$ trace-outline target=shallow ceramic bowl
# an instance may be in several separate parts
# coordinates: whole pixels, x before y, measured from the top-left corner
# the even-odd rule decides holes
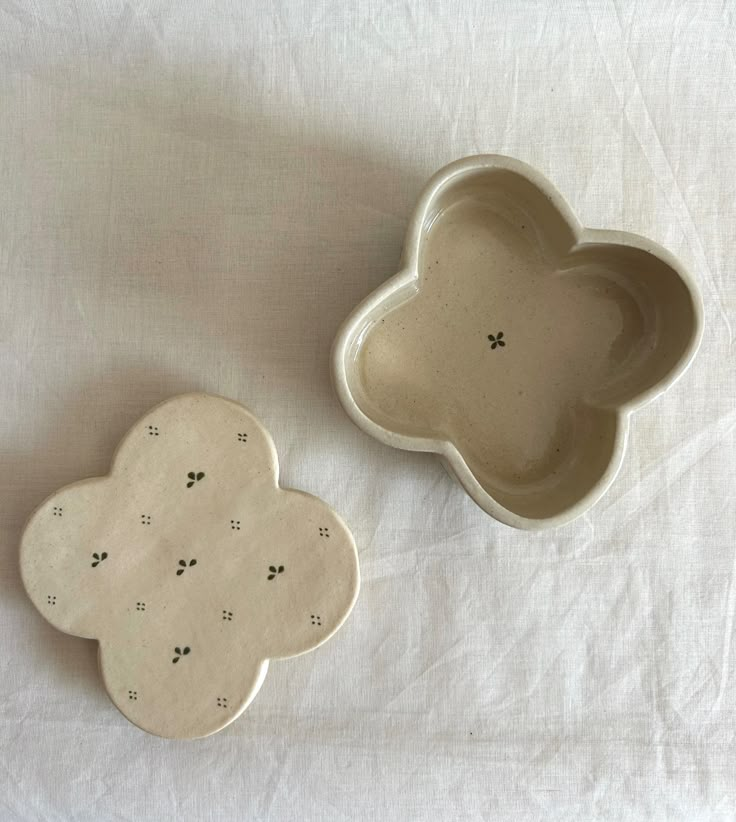
[[[363,301],[341,326],[332,351],[333,380],[341,403],[358,427],[392,447],[437,453],[474,501],[490,515],[512,526],[529,529],[559,525],[580,515],[596,502],[612,482],[624,457],[630,413],[662,392],[682,374],[696,352],[702,329],[702,307],[694,282],[671,253],[642,237],[624,232],[585,229],[550,183],[531,167],[510,158],[491,155],[463,159],[444,168],[427,184],[410,223],[399,273]]]

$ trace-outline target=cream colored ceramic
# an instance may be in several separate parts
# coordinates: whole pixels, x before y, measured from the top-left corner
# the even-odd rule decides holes
[[[527,165],[498,155],[464,158],[440,171],[428,184],[411,219],[400,272],[360,304],[340,330],[333,349],[333,379],[341,402],[356,425],[386,444],[403,449],[437,452],[473,499],[491,515],[508,524],[529,529],[561,524],[585,512],[611,484],[623,457],[630,413],[668,387],[692,360],[701,336],[702,308],[694,283],[673,256],[652,242],[630,233],[584,229],[551,184]]]
[[[201,393],[176,397],[155,408],[129,432],[116,453],[110,476],[83,481],[59,490],[34,512],[22,537],[21,572],[28,595],[45,618],[61,631],[99,641],[99,661],[104,683],[113,702],[129,720],[148,732],[167,737],[188,738],[209,735],[233,721],[248,706],[264,680],[269,660],[295,656],[320,646],[342,625],[355,601],[360,580],[354,540],[344,523],[327,505],[309,494],[279,488],[277,456],[269,434],[249,411],[234,402]]]

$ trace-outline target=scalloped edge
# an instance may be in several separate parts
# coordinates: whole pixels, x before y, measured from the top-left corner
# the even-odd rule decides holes
[[[26,595],[40,616],[55,630],[68,636],[97,644],[97,668],[108,698],[112,704],[129,723],[140,730],[162,739],[183,740],[203,739],[218,733],[241,717],[258,694],[265,680],[271,662],[291,659],[302,656],[320,648],[335,636],[347,621],[352,612],[360,593],[361,577],[359,557],[354,537],[343,518],[334,508],[319,497],[306,491],[282,486],[279,481],[280,467],[278,453],[271,433],[248,407],[239,402],[220,395],[202,391],[193,391],[171,396],[151,407],[131,425],[116,446],[111,457],[109,471],[104,475],[84,478],[64,485],[45,497],[31,512],[23,526],[18,552],[18,558],[21,581]],[[330,632],[321,638],[317,644],[292,654],[266,657],[258,661],[258,673],[249,692],[235,714],[229,715],[221,724],[205,733],[187,736],[169,735],[135,720],[123,711],[116,699],[110,686],[103,662],[103,656],[105,641],[97,637],[85,636],[67,631],[50,621],[42,610],[37,607],[29,589],[24,558],[28,550],[26,535],[29,525],[48,503],[60,493],[87,484],[107,481],[114,478],[119,456],[127,443],[144,426],[145,420],[164,406],[186,399],[213,399],[224,402],[249,416],[254,427],[258,428],[268,449],[274,491],[300,495],[316,500],[329,509],[337,521],[341,523],[349,537],[355,564],[355,576],[351,600],[343,615]]]
[[[502,523],[522,530],[539,530],[563,525],[579,517],[594,505],[610,487],[621,467],[628,439],[630,415],[661,394],[682,376],[691,363],[701,343],[704,323],[702,299],[694,279],[679,261],[668,250],[638,234],[622,231],[586,228],[580,222],[569,205],[546,177],[524,162],[501,155],[490,154],[466,157],[443,167],[432,177],[422,192],[410,219],[400,263],[400,270],[364,299],[351,313],[339,328],[331,349],[331,375],[334,389],[342,406],[356,426],[386,445],[403,450],[437,453],[448,470],[480,508]],[[454,178],[488,170],[501,169],[511,171],[525,178],[546,195],[568,225],[575,239],[574,248],[590,243],[616,244],[644,251],[658,258],[678,275],[686,287],[692,301],[693,325],[689,340],[677,364],[663,377],[647,389],[615,409],[616,429],[613,451],[607,468],[598,481],[578,501],[551,517],[531,518],[519,515],[503,506],[483,488],[453,443],[445,439],[412,437],[385,428],[363,413],[353,395],[347,369],[348,355],[372,315],[383,310],[393,310],[404,301],[392,301],[398,292],[412,287],[416,291],[419,278],[419,255],[426,219],[436,195]]]

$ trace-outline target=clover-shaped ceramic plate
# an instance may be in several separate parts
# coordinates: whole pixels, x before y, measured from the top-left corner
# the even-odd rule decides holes
[[[21,573],[27,592],[42,615],[58,629],[77,636],[98,639],[100,669],[110,697],[123,714],[142,729],[166,737],[190,738],[208,735],[230,723],[247,707],[264,680],[269,660],[295,656],[322,645],[341,625],[354,605],[360,582],[354,541],[343,521],[324,503],[311,495],[278,487],[278,459],[270,435],[249,411],[234,402],[203,394],[177,396],[154,409],[128,432],[116,453],[110,475],[66,486],[45,501],[30,517],[21,545]]]
[[[400,271],[358,306],[341,327],[333,348],[333,380],[342,405],[358,427],[392,447],[437,453],[479,506],[505,524],[530,529],[558,525],[580,515],[600,497],[613,480],[623,459],[630,413],[666,389],[690,363],[701,337],[702,307],[694,282],[670,253],[652,242],[630,233],[585,229],[549,182],[529,166],[509,158],[491,155],[467,158],[447,166],[432,179],[422,195],[408,229]]]

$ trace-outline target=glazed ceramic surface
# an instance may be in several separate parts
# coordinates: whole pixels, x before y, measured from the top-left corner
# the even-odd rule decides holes
[[[344,523],[326,504],[309,494],[279,488],[277,456],[269,434],[249,411],[233,402],[205,394],[179,396],[155,408],[128,433],[117,452],[110,475],[62,488],[32,514],[21,543],[21,572],[28,595],[45,618],[63,632],[98,640],[100,669],[111,700],[130,721],[156,735],[184,738],[204,736],[223,728],[243,711],[260,688],[270,660],[295,656],[321,645],[340,627],[354,604],[360,581],[354,540]]]
[[[425,190],[410,225],[400,272],[365,300],[344,323],[333,348],[333,378],[340,401],[357,425],[386,444],[405,449],[437,452],[474,500],[491,515],[508,524],[528,529],[560,524],[581,514],[598,499],[613,479],[624,453],[629,413],[661,392],[680,375],[695,353],[701,334],[701,303],[691,279],[668,251],[632,233],[584,229],[552,186],[530,167],[506,157],[482,156],[459,161],[438,172]]]

